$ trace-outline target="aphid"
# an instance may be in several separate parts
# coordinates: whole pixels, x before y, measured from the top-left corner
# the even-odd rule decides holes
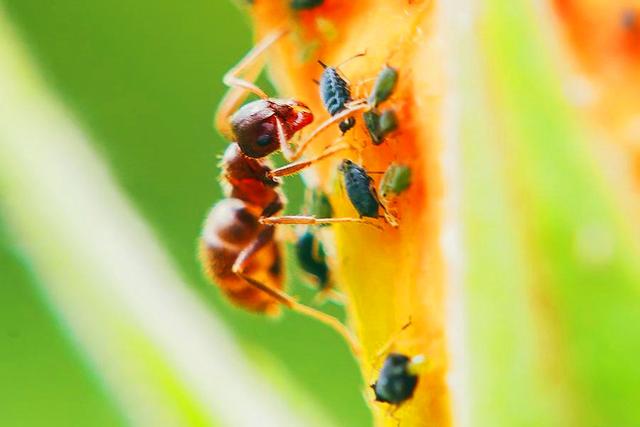
[[[309,216],[273,217],[284,209],[285,198],[278,189],[279,183],[273,176],[291,174],[318,160],[292,163],[274,171],[263,158],[280,147],[286,154],[289,150],[287,139],[312,121],[311,112],[301,103],[294,100],[280,100],[269,98],[252,83],[237,77],[238,73],[253,66],[257,56],[283,34],[269,36],[255,48],[225,76],[225,82],[232,87],[218,112],[217,123],[222,133],[232,135],[236,140],[226,150],[221,163],[225,197],[212,208],[206,220],[200,242],[200,256],[205,272],[225,293],[233,303],[251,311],[268,314],[277,314],[279,304],[317,319],[333,327],[347,339],[355,353],[359,353],[359,347],[345,326],[335,318],[298,302],[283,291],[283,274],[281,250],[276,239],[274,224],[317,224],[339,222],[363,222],[356,218],[317,218]],[[258,94],[262,99],[250,103],[231,114],[248,91]],[[232,115],[229,123],[224,114]],[[330,155],[326,153],[317,158]]]
[[[398,223],[396,218],[388,212],[385,205],[379,198],[372,179],[364,168],[345,158],[338,167],[339,171],[343,174],[344,183],[349,199],[361,218],[380,218],[379,210],[382,208],[386,222],[393,227],[397,227]]]
[[[418,383],[418,367],[424,363],[424,358],[421,356],[417,356],[412,359],[404,354],[396,353],[389,353],[386,358],[377,380],[371,386],[374,392],[376,401],[388,403],[394,405],[399,405],[410,399],[414,393]]]
[[[330,285],[329,268],[326,261],[326,255],[322,243],[310,229],[307,229],[298,239],[296,243],[296,254],[299,265],[304,271],[315,278],[320,290],[326,290]]]
[[[350,88],[348,83],[341,75],[337,67],[328,66],[320,60],[319,63],[324,69],[319,81],[320,93],[323,104],[331,116],[335,116],[347,108],[347,104],[352,101]],[[349,117],[339,123],[339,128],[343,134],[352,128],[356,122],[354,117]],[[353,58],[363,55],[360,54],[353,57]]]
[[[301,10],[312,9],[316,7],[318,7],[323,4],[324,0],[291,0],[290,5],[291,9],[297,10]]]
[[[346,159],[341,162],[338,170],[343,174],[345,187],[349,198],[355,209],[361,217],[378,218],[381,204],[373,184],[373,179],[367,173],[365,169],[350,160]]]
[[[310,214],[316,217],[324,218],[328,218],[333,216],[333,208],[327,195],[321,190],[316,189],[308,193],[309,197],[307,204],[310,208]]]
[[[347,82],[340,74],[337,67],[330,67],[320,61],[324,69],[319,83],[322,102],[327,110],[332,116],[320,125],[304,140],[300,143],[298,151],[302,152],[309,144],[316,137],[337,122],[343,134],[355,125],[355,119],[353,115],[359,111],[369,112],[373,110],[378,117],[370,115],[365,123],[367,127],[372,126],[375,137],[381,142],[383,137],[397,127],[397,119],[394,110],[387,110],[381,114],[377,112],[376,106],[390,97],[396,85],[398,74],[394,68],[387,66],[379,73],[369,98],[352,100],[351,91]],[[363,52],[349,59],[364,55]]]
[[[379,188],[380,195],[384,198],[401,194],[403,192],[408,189],[411,183],[411,170],[408,166],[394,163],[392,163],[386,170],[380,183]]]
[[[638,14],[636,10],[632,9],[624,9],[621,15],[621,23],[623,28],[630,31],[636,31],[638,28]]]
[[[395,112],[390,109],[379,113],[375,110],[371,110],[363,112],[363,117],[365,125],[374,145],[378,145],[382,143],[387,135],[397,129],[397,118]]]
[[[372,90],[369,96],[368,101],[370,107],[375,108],[382,102],[388,99],[395,89],[398,78],[398,73],[396,69],[387,65],[380,72],[377,77]]]

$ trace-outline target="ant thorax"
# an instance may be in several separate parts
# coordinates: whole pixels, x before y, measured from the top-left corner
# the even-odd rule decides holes
[[[269,177],[268,173],[272,170],[266,160],[259,161],[255,159],[245,156],[242,152],[238,144],[232,143],[227,148],[221,161],[222,175],[226,183],[224,190],[227,196],[240,199],[257,206],[264,208],[268,206],[274,201],[282,197],[277,188],[280,183],[275,179]]]

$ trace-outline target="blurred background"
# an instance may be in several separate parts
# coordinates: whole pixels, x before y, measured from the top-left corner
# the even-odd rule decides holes
[[[251,32],[239,9],[229,1],[194,0],[190,2],[105,0],[81,1],[3,0],[0,4],[46,84],[68,111],[109,169],[121,191],[147,223],[169,254],[185,284],[214,315],[220,317],[251,363],[288,405],[312,408],[330,425],[363,426],[372,424],[362,393],[363,384],[357,367],[338,335],[314,321],[287,312],[273,322],[228,306],[218,291],[203,279],[196,257],[196,241],[205,213],[221,195],[217,179],[217,157],[227,144],[212,128],[213,112],[224,91],[220,78],[251,46]],[[132,422],[115,387],[106,387],[104,377],[83,346],[86,341],[74,337],[68,325],[67,306],[60,307],[35,268],[17,233],[3,215],[0,225],[0,426],[116,426]],[[290,212],[298,212],[302,187],[296,177],[287,182]],[[314,293],[303,282],[291,283],[291,291],[308,301]],[[342,316],[341,308],[329,305],[327,311]],[[0,44],[14,43],[9,38],[0,36]],[[255,404],[247,394],[246,411]]]

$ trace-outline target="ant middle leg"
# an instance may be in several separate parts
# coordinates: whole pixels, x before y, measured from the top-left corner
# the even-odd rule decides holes
[[[215,126],[224,136],[230,136],[228,117],[239,108],[248,95],[252,93],[263,99],[268,98],[268,95],[254,83],[260,74],[265,65],[264,54],[269,48],[288,32],[281,29],[270,33],[259,42],[233,67],[224,75],[223,81],[229,88],[218,108],[215,118]]]
[[[313,216],[297,215],[286,215],[280,216],[264,217],[259,219],[259,222],[266,225],[314,225],[329,224],[352,223],[357,223],[369,225],[381,229],[380,225],[373,221],[366,218],[354,218],[350,217],[332,218],[317,218]]]
[[[361,355],[361,350],[360,345],[345,325],[336,318],[311,307],[298,303],[293,297],[282,291],[273,288],[253,278],[244,272],[252,259],[260,250],[273,241],[273,236],[275,231],[274,227],[266,227],[250,245],[241,252],[231,268],[233,272],[244,280],[249,285],[267,294],[273,298],[278,302],[291,310],[308,316],[328,325],[345,338],[355,356]]]
[[[337,145],[328,147],[319,155],[309,160],[295,161],[278,168],[272,170],[267,173],[268,178],[289,176],[295,174],[308,167],[318,162],[343,151],[353,149],[350,145],[344,143]]]

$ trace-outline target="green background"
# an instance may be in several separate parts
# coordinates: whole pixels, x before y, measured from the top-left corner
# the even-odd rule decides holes
[[[4,0],[4,4],[47,80],[81,123],[111,167],[116,179],[157,233],[195,289],[226,322],[259,366],[272,357],[280,366],[274,372],[282,369],[324,409],[339,426],[366,426],[372,423],[362,395],[362,384],[356,365],[340,338],[318,322],[287,313],[274,322],[230,307],[202,277],[195,255],[196,239],[206,211],[220,197],[216,162],[226,143],[212,128],[213,112],[224,91],[220,78],[251,46],[250,30],[240,10],[223,0],[192,0],[188,2],[110,0]],[[0,226],[0,425],[99,426],[124,425],[126,420],[93,372],[43,296],[26,259],[21,254],[19,242],[10,241],[10,231]],[[286,182],[292,212],[299,211],[301,184],[296,177]],[[291,283],[292,292],[309,301],[313,292],[301,282]],[[337,307],[326,306],[327,311],[341,315]],[[288,276],[300,276],[292,265]]]

